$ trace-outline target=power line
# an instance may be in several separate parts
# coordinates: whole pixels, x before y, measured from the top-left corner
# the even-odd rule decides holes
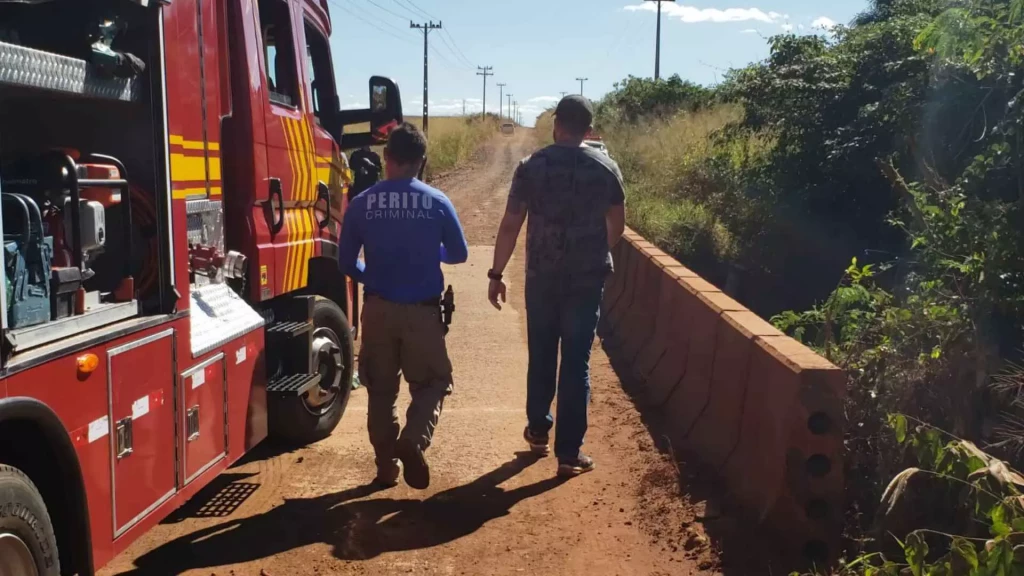
[[[448,40],[445,36],[447,31],[443,29],[440,38],[454,57],[459,60],[471,69],[475,65],[463,56],[460,57],[461,52],[457,52],[455,48],[450,44]]]
[[[381,5],[375,0],[366,0],[371,4],[381,10],[398,18],[402,20],[407,20],[407,16],[402,15],[395,12]]]
[[[657,2],[657,15],[656,36],[655,69],[654,78],[656,82],[660,77],[660,52],[661,38],[662,2],[675,2],[675,0],[645,0],[648,1],[652,1]]]
[[[349,4],[348,8],[338,5],[338,0],[329,0],[329,1],[347,11],[348,13],[373,26],[378,30],[388,34],[395,38],[400,39],[406,42],[411,42],[407,37],[399,35],[401,30],[389,24],[390,28],[399,32],[390,32],[371,22],[365,17],[360,17],[360,15],[353,10],[358,3]],[[455,70],[461,66],[453,63],[436,49],[433,45],[429,47],[441,61],[442,66]],[[381,6],[375,0],[367,0],[373,5],[389,14],[402,17],[396,13]],[[472,68],[464,66],[460,67],[464,70],[471,70]],[[349,0],[350,3],[354,0]],[[370,15],[369,18],[374,18]]]
[[[447,68],[453,69],[468,70],[472,70],[472,68],[456,63],[453,63],[433,45],[430,45],[430,50],[441,60],[443,65]]]
[[[589,78],[581,77],[577,77],[576,80],[580,82],[580,93],[581,97],[583,94],[583,90],[584,82],[588,80],[589,80]]]
[[[408,6],[415,12],[428,19],[434,19],[434,16],[420,9],[414,4],[409,0],[395,0],[400,3]]]
[[[395,2],[395,7],[405,12],[406,16],[403,16],[403,19],[417,18],[421,17],[421,16],[404,5],[398,4],[396,0],[388,0],[388,2]]]
[[[407,36],[402,29],[397,27],[389,21],[385,21],[379,18],[378,14],[370,9],[359,0],[346,0],[346,5],[351,14],[354,12],[356,16],[361,16],[364,22],[368,19],[377,25],[377,28],[384,27],[401,37],[406,38]]]
[[[451,62],[432,46],[431,48],[442,61],[446,65],[453,68],[461,68],[469,70],[473,69],[473,64],[467,61],[459,62],[459,54],[449,45],[448,41],[442,33],[441,38],[452,55],[456,59],[455,63]],[[371,5],[388,14],[404,21],[408,20],[407,16],[398,13],[380,4],[380,0],[366,0]],[[441,32],[447,32],[443,28]]]
[[[487,78],[494,75],[491,71],[494,67],[490,66],[478,67],[478,71],[479,70],[476,74],[483,77],[483,83],[482,118],[486,118],[486,94]]]
[[[442,30],[442,36],[447,36],[451,41],[456,50],[464,61],[471,65],[473,65],[471,61],[465,55],[459,46],[455,39],[447,29]]]
[[[412,42],[406,37],[402,37],[395,33],[381,27],[350,9],[336,0],[329,0],[331,4],[379,31],[403,42]]]
[[[439,29],[443,26],[441,22],[434,24],[431,20],[423,24],[416,24],[410,21],[410,28],[422,30],[424,39],[423,56],[424,60],[423,69],[423,107],[422,124],[424,134],[427,134],[429,117],[428,114],[428,105],[429,101],[428,94],[428,65],[429,59],[428,40],[429,32],[435,29]]]

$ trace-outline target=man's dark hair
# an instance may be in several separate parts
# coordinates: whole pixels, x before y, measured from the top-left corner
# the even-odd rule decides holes
[[[593,108],[589,100],[580,95],[567,95],[557,105],[554,113],[556,122],[560,124],[574,135],[583,137],[590,128],[593,121]]]
[[[414,125],[407,123],[403,123],[395,128],[390,132],[386,148],[389,155],[393,160],[403,165],[409,165],[420,161],[425,157],[427,148],[427,140],[422,131]]]

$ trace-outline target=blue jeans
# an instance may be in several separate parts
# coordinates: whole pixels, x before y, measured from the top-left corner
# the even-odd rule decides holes
[[[587,409],[590,398],[590,381],[589,360],[598,322],[605,278],[596,278],[583,283],[568,284],[561,279],[542,277],[528,277],[525,288],[529,360],[527,380],[527,413],[529,429],[536,434],[546,434],[554,424],[550,408],[557,392],[557,423],[554,455],[560,460],[577,459],[588,426]],[[559,343],[561,347],[561,365],[559,370],[558,363]]]

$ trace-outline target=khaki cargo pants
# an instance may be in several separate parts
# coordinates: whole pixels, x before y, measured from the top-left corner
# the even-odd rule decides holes
[[[444,327],[441,321],[439,307],[420,304],[397,304],[369,294],[362,310],[362,343],[359,356],[359,371],[368,393],[368,432],[379,464],[394,458],[395,445],[400,437],[425,451],[429,446],[445,399],[453,390],[452,368],[446,348]],[[402,375],[409,384],[412,400],[406,414],[406,427],[400,430],[396,404]]]

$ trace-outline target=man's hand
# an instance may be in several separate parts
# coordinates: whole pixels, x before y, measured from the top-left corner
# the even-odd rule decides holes
[[[491,279],[489,284],[488,295],[489,300],[496,309],[501,310],[502,308],[501,303],[506,302],[506,285],[503,280],[499,280]]]

